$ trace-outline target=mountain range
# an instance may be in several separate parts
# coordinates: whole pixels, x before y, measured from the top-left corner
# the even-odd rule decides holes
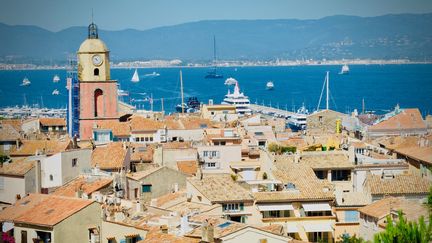
[[[128,29],[117,31],[99,30],[99,36],[107,45],[111,52],[111,59],[116,62],[123,61],[161,59],[178,59],[197,62],[210,62],[213,57],[213,36],[216,36],[218,59],[233,60],[314,59],[352,59],[356,58],[387,59],[407,59],[421,61],[432,60],[432,32],[427,30],[432,28],[432,13],[427,14],[402,14],[371,17],[362,17],[338,15],[314,20],[281,19],[269,20],[207,20],[145,30]],[[57,32],[53,32],[34,26],[10,25],[0,24],[0,62],[30,62],[34,63],[65,62],[67,56],[76,52],[80,44],[87,36],[87,27],[71,27]]]

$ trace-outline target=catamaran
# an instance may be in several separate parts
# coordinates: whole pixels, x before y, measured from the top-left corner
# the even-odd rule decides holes
[[[132,82],[136,82],[135,83],[140,81],[137,69],[135,69],[135,71],[131,79]]]

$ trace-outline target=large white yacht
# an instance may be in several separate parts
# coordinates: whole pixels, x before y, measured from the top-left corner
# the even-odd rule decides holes
[[[235,85],[233,93],[232,92],[231,94],[229,89],[228,92],[223,101],[222,104],[226,104],[233,105],[236,107],[236,112],[240,115],[251,115],[250,102],[249,98],[242,93],[240,93],[238,82],[236,82]]]

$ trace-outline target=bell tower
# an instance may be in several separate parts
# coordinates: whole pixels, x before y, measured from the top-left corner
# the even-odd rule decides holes
[[[80,91],[80,137],[83,141],[93,138],[92,130],[98,120],[118,120],[118,109],[117,86],[117,80],[110,80],[110,74],[109,51],[104,42],[99,39],[97,26],[92,22],[88,27],[88,34],[87,38],[81,45],[77,53],[78,61],[78,76]]]

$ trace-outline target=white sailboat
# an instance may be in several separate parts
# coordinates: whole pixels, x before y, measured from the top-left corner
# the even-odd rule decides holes
[[[344,64],[341,69],[340,73],[338,74],[348,74],[350,70],[348,65],[346,64]]]
[[[135,69],[135,71],[131,79],[132,82],[139,82],[140,81],[137,69]]]
[[[26,77],[25,77],[20,85],[21,86],[29,86],[31,84],[30,80]]]
[[[59,95],[59,90],[55,89],[54,89],[52,93],[52,95]]]
[[[60,81],[60,77],[57,75],[56,74],[53,78],[53,82],[56,83]]]
[[[274,83],[272,81],[268,81],[266,85],[266,89],[268,90],[272,90],[274,87]]]

